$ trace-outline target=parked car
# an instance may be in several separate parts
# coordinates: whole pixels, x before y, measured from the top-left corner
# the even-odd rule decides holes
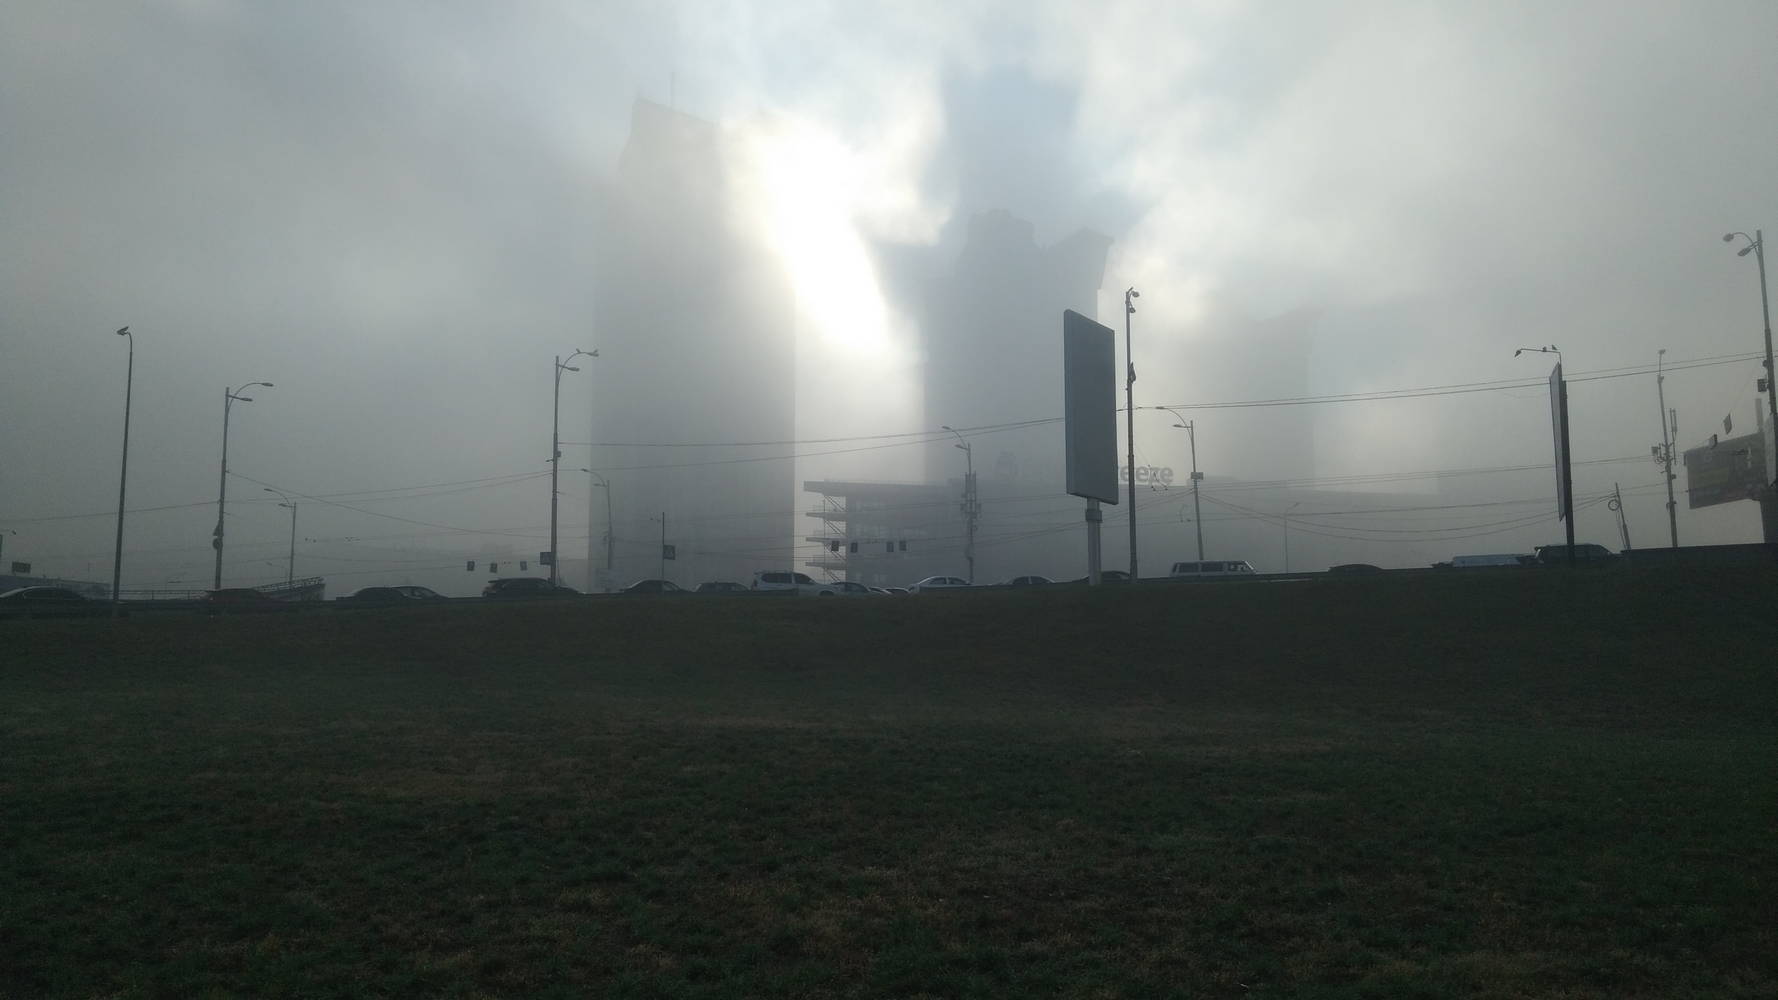
[[[1579,566],[1605,566],[1617,562],[1618,556],[1602,545],[1587,543],[1578,543],[1573,546],[1575,564]],[[1541,566],[1559,566],[1568,564],[1568,547],[1564,544],[1536,546],[1533,555],[1535,564]]]
[[[578,595],[578,591],[564,585],[554,584],[543,578],[503,578],[491,580],[484,588],[481,597],[493,599],[520,599],[565,597]]]
[[[907,596],[910,592],[907,588],[895,587],[886,587],[884,588],[875,588],[879,593],[890,596]]]
[[[751,589],[762,591],[794,591],[801,596],[833,596],[836,592],[832,585],[819,583],[804,573],[791,571],[755,571]]]
[[[87,599],[77,592],[70,589],[46,586],[27,586],[0,592],[0,600],[9,603],[32,604],[66,604],[74,602],[83,602]]]
[[[920,593],[934,591],[956,589],[966,589],[971,586],[965,579],[953,576],[931,576],[911,585],[908,589],[910,593]]]
[[[700,594],[744,593],[749,589],[739,583],[728,581],[707,581],[697,585],[694,592]]]
[[[875,596],[878,591],[861,583],[850,581],[837,581],[827,585],[832,588],[836,596],[850,596],[854,597]]]
[[[622,589],[619,593],[633,595],[662,595],[683,594],[688,592],[669,580],[659,579],[645,579],[637,581]]]
[[[1130,582],[1130,576],[1128,571],[1108,569],[1102,569],[1100,575],[1101,585],[1110,584],[1125,584]],[[1090,582],[1090,575],[1070,581],[1077,584],[1086,584]]]
[[[1201,561],[1177,562],[1172,565],[1169,576],[1173,578],[1190,578],[1194,579],[1215,578],[1249,577],[1255,575],[1255,571],[1246,560],[1219,560],[1217,561]]]
[[[1044,586],[1054,582],[1048,578],[1040,575],[1025,575],[1015,577],[1002,581],[1002,586],[1017,587]]]
[[[1328,571],[1330,574],[1341,575],[1372,575],[1384,572],[1382,568],[1373,564],[1363,563],[1350,563],[1331,566]]]

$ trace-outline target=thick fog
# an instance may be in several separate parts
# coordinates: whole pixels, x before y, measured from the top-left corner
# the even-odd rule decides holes
[[[1104,241],[1094,312],[1122,335],[1124,288],[1141,290],[1133,325],[1137,407],[1172,406],[1196,425],[1199,466],[1221,492],[1202,525],[1262,570],[1282,568],[1278,551],[1245,551],[1295,528],[1293,569],[1356,559],[1394,567],[1560,540],[1554,520],[1486,531],[1554,505],[1545,357],[1515,348],[1557,344],[1571,374],[1638,372],[1571,385],[1579,539],[1621,547],[1615,516],[1597,499],[1620,483],[1636,547],[1666,544],[1653,362],[1665,348],[1680,448],[1756,430],[1760,297],[1757,269],[1722,233],[1778,227],[1777,7],[1769,2],[1252,5],[1236,3],[303,3],[67,4],[26,0],[0,10],[0,562],[30,561],[33,574],[109,581],[123,430],[127,324],[135,345],[124,587],[207,587],[211,578],[225,388],[265,381],[230,411],[226,584],[281,580],[292,530],[274,489],[297,501],[296,576],[325,575],[329,594],[407,579],[465,595],[548,547],[552,359],[587,349],[561,381],[561,542],[565,582],[581,587],[602,557],[604,494],[586,467],[611,482],[613,535],[637,553],[654,552],[660,512],[683,502],[688,547],[734,557],[709,573],[800,562],[815,549],[806,480],[961,481],[946,423],[966,429],[982,476],[1018,447],[991,425],[1060,417],[1060,385],[1026,387],[1005,350],[971,371],[934,371],[937,302],[961,292],[972,228],[988,217],[1028,227],[1032,260],[1077,238]],[[1171,412],[1136,414],[1136,462],[1178,471],[1170,491],[1145,490],[1141,514],[1159,524],[1144,570],[1184,557],[1187,438]],[[709,191],[624,180],[623,159],[646,107],[707,130]],[[1748,501],[1692,511],[1679,493],[1682,543],[1758,541],[1759,511]],[[1252,484],[1288,480],[1292,489],[1370,492],[1421,510],[1351,531],[1321,498]],[[754,457],[741,513],[690,496],[724,490],[720,476],[650,470]],[[1283,406],[1206,406],[1512,380],[1509,390]],[[1034,299],[997,303],[989,286],[956,317],[1022,316]],[[975,380],[986,404],[950,419],[930,405]],[[1107,564],[1123,559],[1121,508],[1107,512]],[[988,506],[983,532],[1045,520]],[[1060,361],[1059,314],[1028,350]],[[1005,287],[1046,288],[1027,268]],[[667,575],[696,584],[691,561]]]

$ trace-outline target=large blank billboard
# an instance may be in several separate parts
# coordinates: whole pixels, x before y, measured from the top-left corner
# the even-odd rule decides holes
[[[1567,456],[1564,450],[1568,440],[1566,403],[1562,364],[1558,362],[1549,376],[1549,383],[1555,475],[1557,483],[1558,519],[1565,517],[1570,509],[1570,481],[1567,473]]]
[[[1063,331],[1065,415],[1066,489],[1069,494],[1113,504],[1118,502],[1117,416],[1114,330],[1069,309],[1063,313]]]

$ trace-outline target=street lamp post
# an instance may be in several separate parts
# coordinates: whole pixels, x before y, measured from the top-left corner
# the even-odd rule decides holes
[[[1763,253],[1763,230],[1756,229],[1752,237],[1743,232],[1731,232],[1723,236],[1724,242],[1731,242],[1738,236],[1748,241],[1748,245],[1738,251],[1738,256],[1745,256],[1750,252],[1755,255],[1760,281],[1764,341],[1766,382],[1768,413],[1766,435],[1768,439],[1778,436],[1778,382],[1775,382],[1774,356],[1765,260]],[[1770,485],[1778,484],[1778,468],[1768,467],[1766,472]]]
[[[612,502],[609,482],[599,473],[587,468],[583,468],[579,471],[589,474],[596,480],[595,485],[605,491],[605,504],[607,524],[605,534],[605,569],[609,575],[613,568],[614,554],[614,535],[612,515]]]
[[[1133,396],[1133,384],[1136,379],[1131,346],[1131,317],[1135,311],[1132,300],[1140,297],[1140,293],[1132,287],[1127,289],[1124,295],[1126,326],[1126,419],[1128,494],[1128,508],[1130,580],[1132,584],[1139,581],[1138,569],[1133,420],[1134,413]]]
[[[281,501],[278,506],[288,508],[291,512],[290,540],[287,570],[287,588],[293,586],[294,576],[294,548],[296,536],[297,506],[295,499],[281,491],[267,487],[264,491],[274,493],[280,497]]]
[[[1190,476],[1194,513],[1194,524],[1196,528],[1197,559],[1201,564],[1204,559],[1204,553],[1199,485],[1203,475],[1197,469],[1195,446],[1195,422],[1186,421],[1177,411],[1169,407],[1159,407],[1179,420],[1172,426],[1187,430],[1190,442],[1191,464]]]
[[[964,516],[966,536],[965,556],[968,569],[968,581],[973,587],[975,566],[975,538],[979,506],[976,490],[976,480],[973,470],[972,447],[959,432],[947,425],[942,425],[943,429],[956,435],[959,443],[953,446],[966,452],[966,474],[964,486],[964,497],[961,509]]]
[[[567,364],[582,355],[595,359],[598,355],[596,350],[590,352],[578,349],[565,360],[557,355],[554,364],[554,396],[552,414],[552,442],[550,508],[550,584],[555,585],[558,580],[557,524],[559,495],[558,491],[559,451],[559,407],[561,378],[564,371],[577,372],[581,369]]]
[[[257,386],[274,387],[273,383],[263,381],[247,382],[236,389],[225,388],[225,404],[217,523],[213,533],[213,546],[215,550],[214,579],[213,589],[220,590],[222,586],[222,571],[225,529],[225,508],[226,500],[228,436],[229,418],[233,401],[252,402],[252,397],[240,395],[246,389]]]
[[[126,401],[116,534],[114,553],[114,566],[112,596],[113,616],[120,613],[121,556],[123,543],[131,405],[133,390],[133,338],[127,325],[116,331],[117,335],[125,337],[128,342],[128,357],[126,373]]]

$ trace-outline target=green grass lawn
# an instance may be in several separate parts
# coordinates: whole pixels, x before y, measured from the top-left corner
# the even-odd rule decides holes
[[[1225,997],[1764,997],[1778,996],[1778,578],[1769,572],[1671,575],[1550,572],[941,595],[875,600],[630,600],[0,624],[0,996]]]

